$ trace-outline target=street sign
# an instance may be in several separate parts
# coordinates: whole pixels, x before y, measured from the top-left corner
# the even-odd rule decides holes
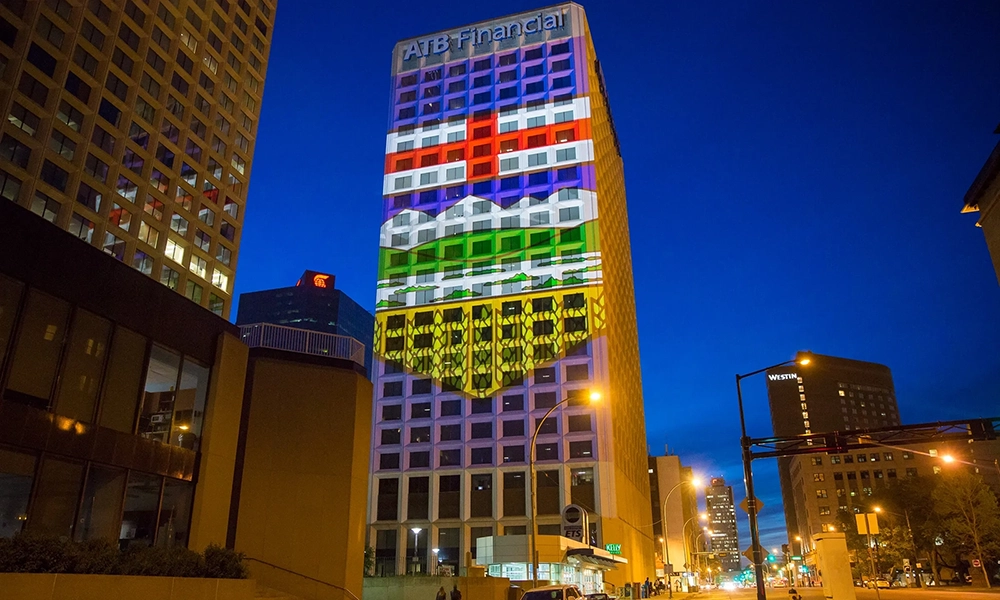
[[[802,556],[800,555],[792,555],[790,558],[790,560],[795,561],[802,561]]]
[[[857,530],[859,535],[879,535],[879,528],[876,513],[855,514]]]
[[[981,568],[982,564],[980,559],[973,559],[972,564],[973,567],[977,568]]]
[[[739,505],[742,510],[749,513],[749,506],[750,498],[744,498]],[[763,502],[759,499],[755,499],[755,510],[758,514],[762,510],[763,506]]]
[[[743,552],[743,554],[753,565],[754,561],[753,551],[752,546]],[[766,560],[768,554],[761,546],[757,546],[759,554],[762,558],[762,560]]]

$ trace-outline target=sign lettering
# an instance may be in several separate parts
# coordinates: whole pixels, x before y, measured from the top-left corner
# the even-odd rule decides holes
[[[772,381],[797,380],[799,376],[795,373],[785,373],[783,374],[769,374],[768,379]]]
[[[461,30],[455,34],[445,34],[423,39],[411,41],[403,50],[403,61],[408,61],[415,57],[420,58],[434,54],[442,54],[454,45],[460,51],[467,42],[475,47],[495,41],[501,41],[543,31],[563,28],[565,24],[565,15],[560,12],[547,14],[539,13],[533,17],[510,22],[492,27],[479,28],[475,27]]]
[[[613,555],[621,555],[621,544],[614,544],[608,543],[610,544],[605,544],[605,550]]]

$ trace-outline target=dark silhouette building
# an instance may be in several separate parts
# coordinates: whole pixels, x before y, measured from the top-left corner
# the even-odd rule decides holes
[[[860,430],[898,426],[900,421],[891,371],[881,364],[813,354],[808,366],[795,365],[768,370],[766,376],[773,428],[776,436]],[[901,453],[874,453],[874,458],[863,453],[840,455],[778,458],[778,463],[784,509],[789,538],[808,547],[812,535],[833,530],[837,512],[863,505],[872,491],[876,480],[896,478],[896,463],[904,458]],[[873,465],[858,472],[850,471],[847,479],[836,479],[824,471],[827,465],[853,465],[855,460],[863,462],[893,463]]]
[[[374,334],[374,316],[345,293],[335,288],[335,279],[333,275],[312,271],[305,271],[295,286],[241,294],[238,308],[237,325],[265,323],[352,337],[366,345],[365,364],[366,374],[371,378],[371,358],[370,343]]]

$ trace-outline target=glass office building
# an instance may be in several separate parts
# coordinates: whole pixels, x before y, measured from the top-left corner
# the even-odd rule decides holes
[[[628,564],[619,576],[652,576],[653,543],[648,520],[648,480],[635,311],[622,161],[602,74],[582,7],[568,3],[398,42],[393,53],[391,112],[386,150],[375,340],[376,384],[369,533],[380,573],[426,572],[440,565],[462,572],[466,551],[475,559],[478,538],[528,533],[528,443],[545,411],[559,404],[537,437],[539,533],[560,534],[560,509],[571,502],[590,511],[591,532],[583,537],[595,546],[619,545]],[[602,400],[594,406],[588,400],[595,392]]]
[[[0,135],[0,197],[20,205],[221,316],[228,317],[274,15],[275,0],[134,0],[40,1],[12,0],[0,3],[0,108],[5,116]]]

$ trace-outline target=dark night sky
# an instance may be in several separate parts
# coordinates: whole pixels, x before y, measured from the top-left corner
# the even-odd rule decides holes
[[[882,363],[892,368],[904,423],[991,415],[1000,412],[1000,292],[975,215],[961,215],[962,198],[992,148],[1000,112],[1000,5],[994,0],[953,2],[585,2],[606,77],[625,162],[649,447],[660,454],[666,444],[705,476],[724,475],[743,498],[733,376],[790,358],[800,349]],[[236,293],[291,285],[305,268],[336,273],[337,286],[370,309],[374,303],[391,47],[399,39],[540,6],[538,2],[479,3],[343,2],[284,0],[279,4],[240,256]],[[756,466],[766,548],[786,541],[775,466],[765,462]],[[770,433],[763,378],[745,381],[751,436]],[[749,546],[744,517],[740,545]]]

